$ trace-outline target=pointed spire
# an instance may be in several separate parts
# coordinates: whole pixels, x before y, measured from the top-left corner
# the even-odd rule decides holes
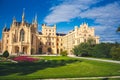
[[[4,31],[5,31],[7,27],[6,28],[6,24],[5,23],[3,30]]]
[[[35,23],[37,23],[37,13],[35,16]]]
[[[33,25],[35,21],[33,17],[32,22]]]
[[[25,12],[25,8],[23,8],[22,18],[22,22],[24,22],[25,15],[24,10]]]
[[[6,29],[6,24],[4,26]]]
[[[54,24],[54,27],[56,27],[56,24]]]
[[[16,22],[16,19],[14,15],[13,19],[13,23]]]

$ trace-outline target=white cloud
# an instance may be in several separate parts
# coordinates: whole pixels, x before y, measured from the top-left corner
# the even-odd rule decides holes
[[[62,22],[68,22],[72,19],[78,17],[82,10],[88,9],[90,5],[94,4],[98,2],[98,0],[64,0],[66,1],[61,4],[57,6],[55,6],[50,9],[51,13],[47,16],[45,17],[44,22],[50,24],[52,24]]]
[[[82,18],[87,18],[95,20],[95,23],[99,23],[100,25],[113,26],[117,23],[117,24],[120,23],[120,7],[119,3],[115,2],[116,3],[112,3],[105,6],[95,8],[87,10],[87,11],[81,13],[80,16]]]
[[[80,12],[80,17],[82,18],[86,18],[94,20],[94,22],[99,24],[97,27],[96,25],[94,26],[96,30],[96,34],[100,36],[101,41],[109,41],[116,42],[114,41],[120,42],[120,35],[116,33],[117,26],[120,24],[120,7],[119,2],[116,2],[109,4],[105,6],[92,8],[93,9],[89,9],[81,13]]]
[[[69,22],[73,19],[78,18],[83,19],[81,18],[85,18],[93,20],[95,24],[97,23],[97,25],[94,26],[96,30],[97,35],[99,35],[102,42],[103,41],[116,41],[120,42],[119,35],[120,37],[120,34],[116,34],[115,31],[116,30],[115,26],[118,26],[120,23],[120,2],[116,2],[104,5],[105,6],[95,7],[95,6],[91,8],[92,5],[97,3],[103,0],[65,0],[64,2],[59,5],[55,6],[51,8],[50,9],[51,12],[45,17],[44,22],[48,24],[53,24],[61,22]]]
[[[99,35],[100,37],[100,41],[105,42],[120,42],[120,34],[116,33],[116,28],[111,26],[105,26],[101,25],[103,26],[94,26],[95,28],[96,35]]]

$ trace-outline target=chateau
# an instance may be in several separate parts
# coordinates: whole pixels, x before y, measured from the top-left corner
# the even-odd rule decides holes
[[[92,28],[88,27],[88,24],[84,23],[79,26],[81,27],[75,26],[74,30],[73,30],[66,34],[57,33],[56,30],[56,25],[55,25],[51,27],[44,24],[42,26],[42,31],[40,32],[38,32],[38,28],[37,17],[36,15],[35,18],[33,22],[31,23],[26,22],[25,20],[25,16],[24,11],[22,15],[22,20],[21,22],[17,22],[15,18],[14,18],[9,30],[6,26],[5,26],[2,32],[2,40],[0,45],[3,47],[0,47],[2,52],[3,52],[7,49],[10,54],[17,54],[19,53],[28,55],[35,54],[49,53],[52,54],[58,54],[62,51],[67,50],[67,51],[70,55],[72,52],[72,48],[74,48],[74,46],[79,44],[83,42],[85,42],[89,39],[92,38],[95,42],[97,45],[99,42],[99,37],[97,36],[95,36],[94,28]]]

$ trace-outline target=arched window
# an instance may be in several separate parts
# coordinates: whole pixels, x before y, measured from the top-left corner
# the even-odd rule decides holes
[[[49,46],[48,51],[49,52],[50,52],[51,54],[52,50]]]
[[[24,41],[25,33],[23,29],[21,29],[20,34],[20,41]]]

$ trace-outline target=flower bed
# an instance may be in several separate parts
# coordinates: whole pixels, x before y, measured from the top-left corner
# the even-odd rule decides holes
[[[19,56],[12,59],[13,60],[19,62],[34,62],[39,60],[39,59],[26,56]]]

